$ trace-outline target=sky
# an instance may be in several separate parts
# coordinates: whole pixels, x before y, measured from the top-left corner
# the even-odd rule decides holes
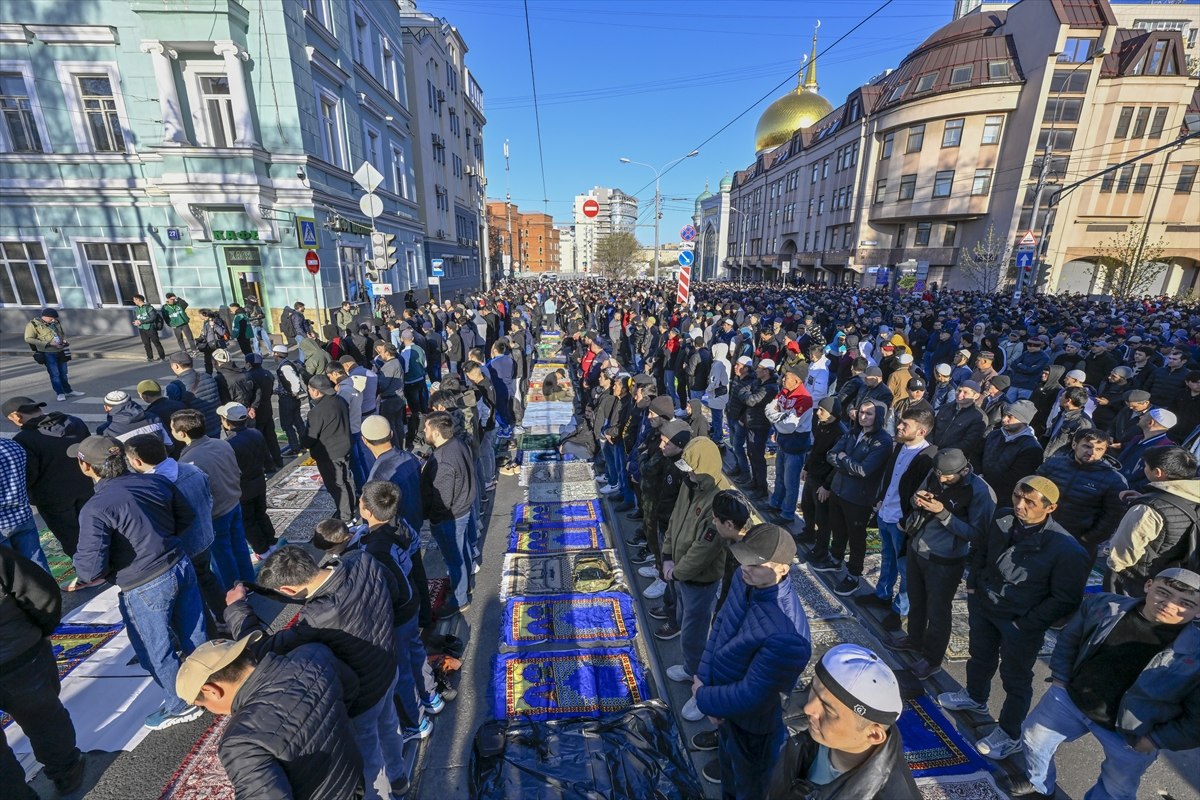
[[[596,185],[617,187],[639,197],[639,240],[653,243],[654,172],[648,167],[618,162],[622,156],[660,168],[699,147],[699,156],[686,159],[661,178],[663,201],[662,242],[672,241],[694,213],[694,200],[708,181],[714,193],[723,174],[747,167],[754,159],[754,129],[765,106],[792,88],[819,19],[817,73],[821,93],[837,108],[849,92],[898,62],[953,16],[954,0],[528,0],[529,37],[523,0],[418,0],[419,7],[456,25],[468,45],[467,66],[484,89],[486,173],[489,199],[503,199],[507,189],[521,210],[549,212],[557,223],[570,223],[574,196]],[[510,174],[506,176],[503,144],[510,142]],[[540,112],[535,116],[533,82]]]

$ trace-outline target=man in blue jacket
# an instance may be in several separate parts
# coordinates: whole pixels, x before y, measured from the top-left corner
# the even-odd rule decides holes
[[[1086,795],[1120,800],[1137,798],[1140,779],[1162,750],[1180,751],[1200,747],[1200,629],[1193,623],[1200,613],[1200,573],[1173,566],[1146,582],[1146,598],[1134,598],[1111,594],[1090,594],[1059,637],[1050,664],[1053,684],[1022,726],[1022,739],[1026,753],[1028,785],[1014,787],[1013,796],[1051,798],[1055,793],[1054,753],[1060,745],[1091,733],[1102,746],[1105,756],[1096,785]]]
[[[704,767],[704,777],[712,783],[721,783],[725,797],[763,798],[786,735],[782,714],[782,697],[791,691],[812,654],[808,623],[788,574],[797,549],[790,534],[778,526],[764,522],[752,528],[740,541],[730,544],[730,552],[741,565],[732,579],[730,592],[716,619],[692,686],[697,707],[718,727],[718,760]]]

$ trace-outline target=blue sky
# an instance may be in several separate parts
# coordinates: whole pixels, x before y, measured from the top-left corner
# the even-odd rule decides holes
[[[951,18],[954,0],[896,0],[837,45],[833,42],[886,2],[883,0],[528,0],[545,169],[545,194],[540,166],[523,3],[519,0],[419,0],[422,10],[445,17],[460,30],[468,45],[467,65],[484,88],[487,122],[484,133],[489,198],[504,198],[506,187],[502,142],[511,140],[511,197],[524,211],[547,211],[559,222],[569,222],[573,196],[595,185],[615,186],[638,195],[642,212],[638,239],[652,243],[653,172],[645,167],[618,163],[621,156],[660,166],[686,154],[728,123],[728,128],[661,179],[664,198],[663,241],[671,241],[691,216],[694,198],[710,180],[713,191],[724,172],[744,168],[754,160],[753,131],[763,109],[795,83],[772,89],[799,68],[801,56],[809,51],[814,23],[821,22],[817,66],[820,91],[836,108],[850,91],[891,66]]]

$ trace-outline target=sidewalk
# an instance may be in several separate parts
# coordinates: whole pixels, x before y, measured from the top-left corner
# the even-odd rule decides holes
[[[98,358],[137,361],[145,361],[145,352],[139,337],[133,336],[107,335],[103,336],[83,336],[72,339],[70,349],[73,359],[86,358]],[[24,340],[22,332],[11,333],[7,332],[0,334],[0,357],[30,357],[32,352]],[[165,353],[169,355],[177,349],[173,336],[162,340]]]

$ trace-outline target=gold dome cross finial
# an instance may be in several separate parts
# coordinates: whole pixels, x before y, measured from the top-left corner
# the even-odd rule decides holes
[[[819,91],[816,79],[815,63],[817,56],[817,32],[820,26],[820,20],[817,21],[813,32],[811,53],[807,61],[807,68],[803,84],[804,88],[815,93]]]

